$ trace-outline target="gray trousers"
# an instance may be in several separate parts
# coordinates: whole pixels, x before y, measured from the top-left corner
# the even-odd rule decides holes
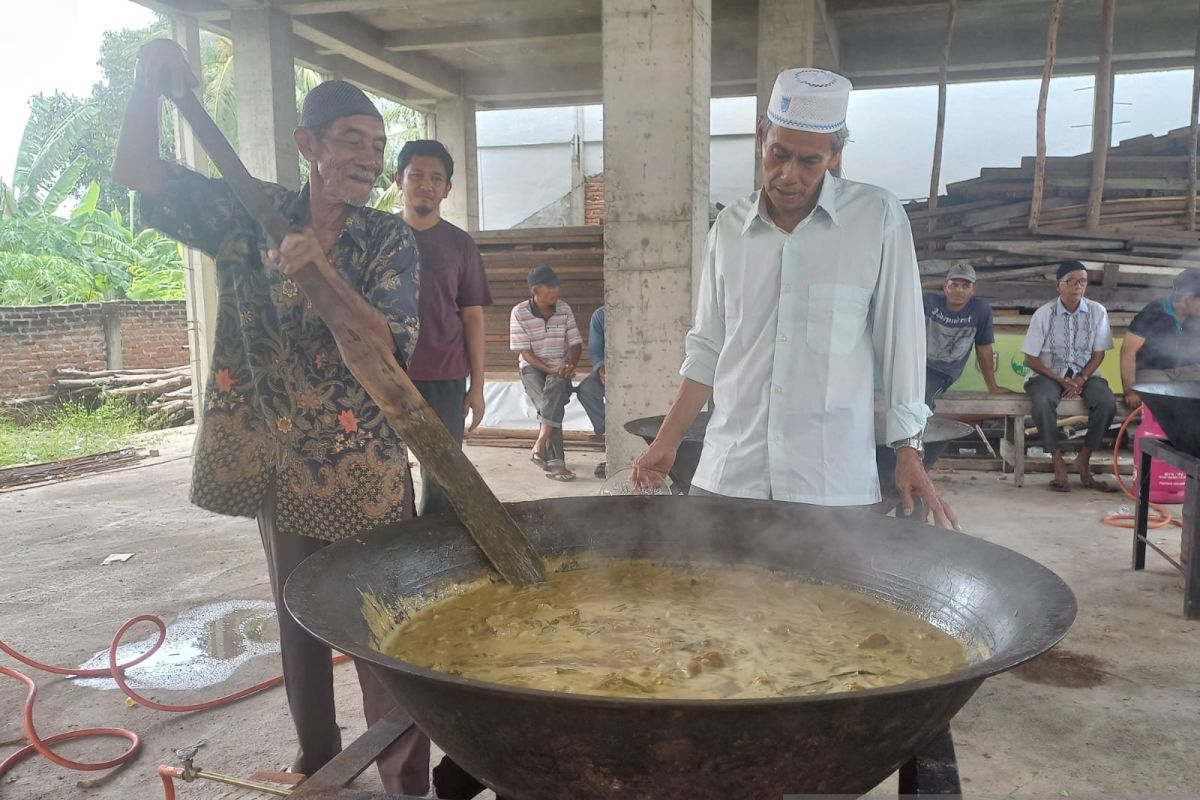
[[[461,446],[464,440],[465,430],[464,404],[466,393],[466,379],[435,381],[413,381],[415,386],[437,415],[457,443]],[[417,515],[435,514],[452,510],[448,498],[442,489],[432,479],[423,464],[421,469],[422,483],[422,491],[417,506]]]
[[[299,745],[293,768],[309,776],[340,752],[342,744],[336,717],[330,648],[307,632],[289,613],[283,601],[283,588],[287,578],[304,559],[330,544],[326,541],[301,535],[280,533],[276,526],[276,494],[272,486],[265,496],[257,518],[266,558],[278,619],[285,690]],[[384,786],[389,793],[424,796],[429,790],[430,741],[422,731],[414,726],[383,752],[376,763]],[[392,711],[396,703],[367,663],[355,661],[368,726]]]
[[[592,371],[579,385],[575,390],[580,402],[588,416],[595,433],[602,436],[605,432],[605,386],[600,380],[599,371]]]
[[[562,421],[573,387],[570,380],[561,376],[548,374],[532,367],[522,367],[521,377],[527,395],[538,412],[540,422],[549,425],[551,430],[545,456],[547,465],[551,467],[565,467],[565,450],[562,429]]]
[[[1025,389],[1032,402],[1032,415],[1041,437],[1045,452],[1050,453],[1060,450],[1057,424],[1058,420],[1057,406],[1063,395],[1063,387],[1055,381],[1037,374],[1025,384]],[[1088,429],[1084,445],[1093,452],[1101,447],[1103,439],[1116,414],[1116,400],[1106,380],[1094,374],[1084,385],[1081,395],[1088,412]]]

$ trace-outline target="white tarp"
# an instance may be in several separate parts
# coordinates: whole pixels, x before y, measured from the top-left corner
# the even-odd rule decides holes
[[[485,402],[486,406],[483,427],[513,429],[527,429],[534,430],[538,428],[537,414],[525,391],[522,382],[518,381],[487,381],[484,386]],[[564,430],[593,432],[589,419],[577,397],[573,394],[566,409],[563,424]]]

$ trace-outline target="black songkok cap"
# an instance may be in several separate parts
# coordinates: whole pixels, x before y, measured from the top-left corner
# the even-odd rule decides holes
[[[550,267],[546,265],[541,265],[534,268],[529,272],[528,279],[528,284],[531,288],[540,285],[552,288],[559,286],[559,280],[554,270]]]
[[[382,115],[362,90],[343,80],[329,80],[318,85],[311,90],[304,99],[300,120],[300,126],[309,129],[316,129],[341,118],[356,115],[367,115],[382,120]]]
[[[1056,277],[1057,281],[1061,281],[1070,273],[1078,271],[1086,271],[1086,266],[1077,260],[1068,260],[1060,263],[1057,270]]]

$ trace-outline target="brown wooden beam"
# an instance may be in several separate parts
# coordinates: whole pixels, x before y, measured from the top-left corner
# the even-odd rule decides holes
[[[1089,194],[1086,225],[1089,230],[1096,230],[1100,224],[1108,152],[1111,146],[1112,115],[1114,86],[1112,65],[1116,12],[1116,0],[1103,0],[1102,21],[1099,61],[1094,92],[1093,136],[1092,141],[1093,164],[1091,188]]]

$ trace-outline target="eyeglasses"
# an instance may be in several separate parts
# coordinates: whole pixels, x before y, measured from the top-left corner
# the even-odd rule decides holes
[[[1067,286],[1074,287],[1085,287],[1089,284],[1087,279],[1072,279],[1062,281],[1062,284]]]

